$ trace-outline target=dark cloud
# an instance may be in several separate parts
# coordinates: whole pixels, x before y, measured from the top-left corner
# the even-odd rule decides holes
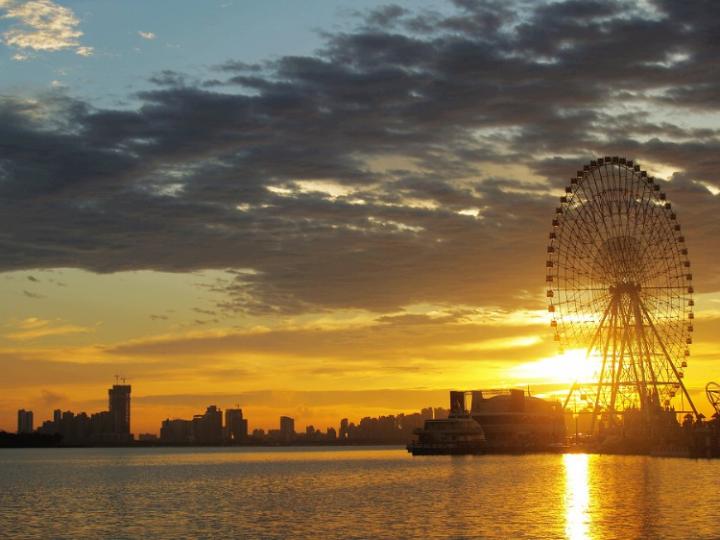
[[[682,172],[666,188],[676,198],[692,246],[699,246],[698,277],[710,275],[716,261],[718,235],[706,218],[716,210],[717,199],[698,182],[720,184],[720,139],[713,125],[693,124],[685,113],[718,113],[717,3],[655,2],[644,7],[628,2],[577,1],[546,3],[457,0],[443,12],[415,11],[392,5],[365,14],[355,30],[325,34],[324,47],[313,56],[287,56],[255,65],[229,60],[213,70],[211,81],[197,81],[167,70],[152,78],[157,87],[139,94],[136,109],[110,110],[54,93],[31,100],[13,96],[0,100],[0,242],[3,270],[76,266],[98,272],[151,269],[180,272],[206,268],[239,269],[232,281],[217,285],[228,297],[219,309],[282,312],[354,307],[385,311],[418,302],[535,307],[527,292],[541,286],[545,236],[557,189],[586,162],[598,155],[619,154]],[[720,283],[707,276],[707,286],[720,289]]]
[[[43,389],[41,392],[41,399],[44,405],[48,407],[53,407],[59,404],[68,400],[67,396],[59,393],[48,390]]]

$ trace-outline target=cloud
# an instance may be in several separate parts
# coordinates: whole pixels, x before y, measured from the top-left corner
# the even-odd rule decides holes
[[[3,19],[15,20],[17,24],[2,34],[4,44],[20,50],[13,56],[17,60],[24,60],[30,57],[28,51],[51,52],[66,50],[73,50],[77,54],[83,56],[91,56],[94,48],[81,45],[80,40],[84,33],[79,29],[80,22],[71,9],[57,4],[50,0],[0,0],[0,13]]]
[[[91,328],[84,327],[65,323],[59,320],[45,320],[34,317],[30,317],[16,322],[10,325],[14,329],[10,332],[4,334],[4,338],[14,341],[28,341],[51,336],[61,336],[70,334],[89,333],[95,331]]]
[[[155,33],[151,32],[142,31],[138,31],[138,35],[142,38],[146,40],[153,40],[157,37]]]
[[[161,360],[181,358],[231,359],[248,358],[272,358],[276,365],[284,359],[294,365],[299,358],[304,367],[315,365],[316,374],[342,376],[394,369],[410,371],[416,369],[430,373],[453,361],[467,362],[491,360],[503,363],[526,357],[534,352],[549,353],[555,344],[544,342],[538,334],[545,332],[545,325],[532,318],[525,318],[522,326],[507,324],[514,314],[500,312],[493,321],[487,314],[473,314],[474,320],[459,319],[450,313],[438,316],[418,315],[384,316],[374,321],[361,322],[355,321],[346,326],[324,328],[317,325],[303,327],[245,331],[232,330],[196,332],[191,335],[172,335],[131,341],[104,348],[104,352],[117,357]]]
[[[154,87],[137,95],[138,108],[110,109],[58,94],[33,99],[7,98],[0,102],[0,144],[6,149],[0,162],[1,269],[77,267],[99,272],[145,269],[182,272],[204,269],[234,269],[233,278],[212,285],[225,298],[213,309],[219,313],[286,314],[357,308],[385,314],[415,304],[498,306],[507,309],[539,309],[546,235],[559,192],[577,168],[598,155],[628,155],[648,167],[662,168],[672,180],[663,184],[686,229],[699,289],[720,290],[714,270],[720,261],[715,215],[720,200],[705,186],[720,185],[720,137],[711,123],[694,120],[696,111],[720,114],[710,89],[716,80],[717,44],[700,36],[714,34],[712,13],[660,1],[653,14],[623,2],[603,3],[582,0],[511,8],[504,2],[455,2],[446,14],[391,8],[371,12],[353,28],[324,34],[324,46],[310,57],[289,55],[251,65],[230,59],[205,82],[164,70],[153,78]]]
[[[68,397],[62,394],[52,391],[43,389],[41,392],[41,400],[43,404],[47,407],[53,407],[57,406],[62,403],[68,401]]]

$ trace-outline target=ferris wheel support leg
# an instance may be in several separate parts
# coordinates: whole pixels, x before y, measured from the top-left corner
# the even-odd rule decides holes
[[[656,375],[652,365],[652,359],[649,345],[643,322],[643,317],[642,302],[637,295],[634,299],[634,307],[637,331],[636,331],[640,337],[639,341],[640,349],[641,358],[644,354],[646,364],[649,372],[650,378],[654,391],[653,404],[659,405],[659,394]],[[647,387],[643,368],[643,383],[646,389]]]
[[[679,383],[681,388],[691,407],[696,418],[700,415],[699,414],[679,374],[675,365],[670,357],[660,336],[646,308],[641,303],[641,308],[645,314],[649,324],[659,343],[667,362],[669,363]]]
[[[614,371],[614,355],[616,336],[617,310],[617,304],[614,300],[611,301],[612,307],[612,311],[610,319],[610,326],[612,330],[608,335],[603,352],[603,358],[596,395],[591,421],[590,434],[594,434],[598,409],[606,367],[608,355],[607,355],[611,337],[613,340],[613,366],[610,371]]]
[[[643,363],[642,340],[641,334],[638,330],[639,321],[637,318],[635,298],[631,296],[631,306],[628,307],[628,313],[625,314],[624,324],[628,330],[632,327],[630,313],[631,311],[635,319],[635,333],[634,340],[630,340],[628,348],[628,353],[630,360],[630,365],[632,366],[633,376],[642,414],[646,414],[648,412],[646,391],[647,385]],[[637,347],[636,354],[633,354],[633,349],[632,342]]]
[[[577,382],[574,382],[572,385],[570,390],[567,395],[563,404],[563,410],[566,410],[569,401],[576,388]]]
[[[588,360],[596,341],[599,336],[608,314],[610,310],[613,303],[612,300],[605,310],[600,323],[593,337],[587,350],[585,360]],[[563,406],[563,410],[565,410],[570,399],[577,386],[577,379],[571,387],[566,398]]]
[[[623,316],[623,324],[621,342],[619,354],[617,360],[617,371],[613,371],[613,379],[611,389],[610,410],[612,413],[611,419],[615,420],[615,404],[620,383],[620,378],[622,373],[623,361],[625,354],[626,347],[628,344],[629,338],[627,325],[625,324],[624,313],[621,305],[618,305]],[[614,350],[612,354],[616,354]]]

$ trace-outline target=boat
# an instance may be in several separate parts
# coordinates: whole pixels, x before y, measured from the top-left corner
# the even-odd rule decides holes
[[[444,419],[438,419],[426,420],[423,428],[419,428],[415,430],[416,439],[407,445],[407,450],[413,455],[456,455],[479,454],[484,452],[486,441],[484,432],[480,424],[469,415],[453,415]]]

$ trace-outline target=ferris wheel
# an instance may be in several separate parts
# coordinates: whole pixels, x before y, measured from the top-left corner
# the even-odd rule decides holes
[[[556,209],[547,249],[546,276],[548,307],[556,341],[564,348],[582,348],[595,369],[592,379],[574,384],[565,401],[582,399],[595,416],[602,414],[612,416],[631,408],[643,410],[674,407],[679,397],[681,408],[688,405],[696,416],[697,411],[683,383],[693,331],[693,287],[688,251],[675,211],[656,181],[632,161],[616,157],[606,157],[590,162],[571,179]]]
[[[716,413],[720,415],[720,384],[713,382],[709,382],[706,386],[706,397],[713,407]]]

